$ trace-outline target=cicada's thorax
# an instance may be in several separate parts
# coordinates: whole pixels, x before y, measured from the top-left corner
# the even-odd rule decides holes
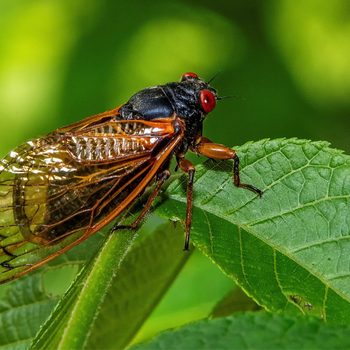
[[[205,115],[202,110],[198,107],[198,91],[203,88],[200,84],[192,82],[182,82],[178,83],[171,83],[145,89],[132,96],[129,101],[120,108],[120,114],[119,118],[127,120],[143,119],[147,120],[175,118],[179,118],[183,123],[185,127],[185,134],[182,143],[178,146],[179,152],[185,153],[189,147],[193,146],[199,134],[201,136],[203,121]]]

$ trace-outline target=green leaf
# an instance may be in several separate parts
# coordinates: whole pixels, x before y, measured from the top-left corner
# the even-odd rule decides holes
[[[137,345],[131,348],[131,350],[145,350],[196,349],[207,350],[218,349],[222,350],[227,349],[303,349],[307,350],[316,349],[346,349],[350,347],[350,328],[327,325],[317,319],[299,318],[289,318],[279,315],[273,315],[261,312],[256,313],[249,313],[223,318],[199,321],[174,330],[165,332],[156,337],[149,342]]]
[[[96,248],[100,239],[100,235],[96,235],[89,240],[71,250],[70,252],[51,262],[44,267],[17,280],[0,287],[1,298],[0,309],[0,349],[28,349],[29,345],[41,326],[49,316],[59,299],[71,281],[71,275],[73,271],[89,259]],[[52,274],[57,279],[58,275],[58,271],[63,271],[65,275],[70,271],[70,276],[64,276],[58,279],[59,288],[48,288],[47,278],[51,278]]]
[[[134,338],[143,323],[157,304],[187,259],[190,254],[183,254],[181,250],[182,244],[182,233],[176,235],[167,225],[154,234],[145,237],[132,246],[136,233],[124,232],[109,235],[104,245],[93,261],[85,268],[60,302],[57,308],[36,338],[33,344],[32,349],[57,348],[67,349],[96,348],[123,348]]]
[[[231,164],[227,162],[209,162],[197,167],[192,230],[192,241],[227,274],[261,305],[272,311],[312,314],[325,320],[346,323],[350,321],[350,168],[350,157],[337,150],[329,148],[327,143],[293,139],[278,139],[246,144],[237,150],[241,160],[241,180],[255,185],[265,192],[261,199],[249,191],[234,187],[231,178]],[[186,179],[172,183],[167,192],[168,198],[157,212],[175,221],[184,218],[186,203],[184,192]]]
[[[11,288],[6,289],[5,296],[1,299],[0,310],[0,350],[11,349],[27,349],[40,326],[46,319],[49,315],[52,309],[57,302],[57,298],[46,294],[42,286],[40,274],[36,273],[31,276],[27,276],[12,284]]]

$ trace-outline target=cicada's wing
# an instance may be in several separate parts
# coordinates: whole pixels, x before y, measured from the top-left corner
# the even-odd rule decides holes
[[[106,113],[58,130],[45,137],[28,142],[11,152],[0,164],[0,283],[24,274],[43,264],[77,244],[107,224],[122,212],[141,194],[157,173],[159,169],[171,155],[174,149],[183,137],[183,130],[176,118],[163,119],[158,121],[126,120],[117,120],[114,115]]]

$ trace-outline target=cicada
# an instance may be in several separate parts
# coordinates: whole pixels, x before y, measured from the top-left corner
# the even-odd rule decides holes
[[[233,182],[235,186],[248,189],[261,196],[262,192],[252,185],[241,183],[239,173],[239,159],[235,151],[222,145],[214,143],[202,136],[202,125],[207,114],[213,110],[219,97],[216,90],[194,73],[184,73],[179,81],[144,89],[132,96],[129,101],[119,107],[56,130],[43,137],[32,140],[11,151],[0,163],[0,283],[19,277],[35,269],[80,243],[118,217],[130,207],[148,186],[154,186],[138,217],[128,228],[136,229],[150,210],[152,203],[169,177],[171,158],[176,157],[177,167],[188,175],[187,188],[187,205],[185,221],[185,240],[184,249],[188,251],[192,216],[192,198],[195,167],[185,157],[187,150],[207,157],[222,160],[233,160]],[[115,229],[126,227],[117,225]]]

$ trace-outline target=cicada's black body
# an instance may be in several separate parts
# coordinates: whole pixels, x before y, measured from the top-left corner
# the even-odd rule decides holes
[[[207,105],[210,110],[215,107],[216,97],[216,91],[206,83],[190,75],[185,76],[180,83],[173,82],[168,84],[144,89],[132,96],[130,100],[120,108],[120,119],[131,120],[140,119],[147,120],[166,119],[175,116],[180,116],[185,125],[184,146],[180,147],[182,152],[186,152],[189,145],[193,146],[197,136],[201,134],[203,122],[206,113],[202,108],[197,108],[201,103],[201,93],[207,95],[202,97],[208,99]]]
[[[57,130],[44,137],[30,141],[14,150],[0,162],[0,283],[18,277],[36,268],[79,243],[112,221],[128,208],[155,179],[156,184],[142,212],[130,228],[136,228],[150,209],[152,202],[169,176],[170,159],[175,155],[178,165],[188,176],[185,249],[188,249],[192,214],[192,189],[195,170],[192,164],[184,158],[188,150],[212,158],[234,160],[234,184],[239,187],[245,187],[261,195],[261,191],[250,185],[242,184],[239,179],[238,158],[234,151],[224,146],[213,143],[201,135],[204,117],[215,108],[217,92],[194,73],[185,73],[180,81],[145,89],[132,96],[129,101],[119,107]],[[116,230],[125,226],[115,226]]]

